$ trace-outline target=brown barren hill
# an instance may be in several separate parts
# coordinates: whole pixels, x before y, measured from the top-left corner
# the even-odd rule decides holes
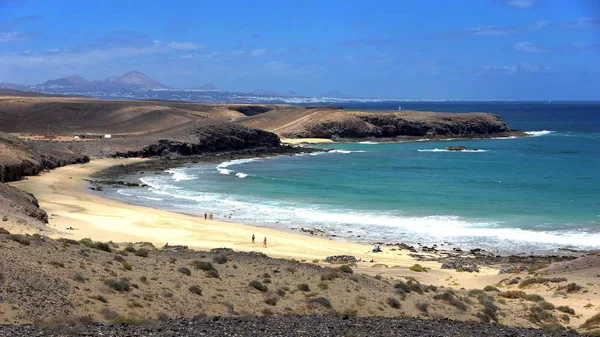
[[[488,113],[444,113],[413,111],[378,111],[374,112],[350,110],[317,108],[315,109],[303,109],[270,111],[260,115],[242,118],[240,122],[246,125],[271,131],[287,138],[312,138],[343,139],[348,140],[370,138],[386,139],[403,138],[480,137],[523,135],[509,128],[499,116]]]

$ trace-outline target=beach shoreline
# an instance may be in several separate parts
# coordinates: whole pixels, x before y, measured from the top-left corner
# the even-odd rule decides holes
[[[167,244],[185,245],[198,250],[226,247],[239,251],[262,251],[270,256],[310,260],[321,259],[333,255],[352,255],[366,259],[374,259],[378,262],[408,265],[414,261],[406,252],[396,251],[389,251],[382,253],[373,253],[370,246],[344,241],[339,241],[276,229],[234,223],[217,219],[211,221],[195,216],[134,205],[101,197],[89,190],[89,181],[92,174],[113,166],[144,162],[146,159],[96,159],[84,164],[68,166],[10,184],[35,195],[43,209],[49,214],[49,227],[59,232],[48,236],[55,238],[65,237],[78,240],[86,238],[102,241],[129,242],[153,242],[157,247]],[[262,247],[262,241],[265,236],[268,240],[268,248]],[[253,233],[258,238],[253,245],[250,240]]]

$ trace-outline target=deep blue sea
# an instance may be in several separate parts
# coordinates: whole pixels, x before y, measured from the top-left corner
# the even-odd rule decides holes
[[[383,110],[413,110],[455,112],[491,112],[500,115],[512,128],[529,132],[531,137],[496,139],[429,141],[394,143],[362,143],[328,144],[323,147],[334,151],[293,156],[240,160],[216,164],[194,164],[141,178],[150,188],[122,189],[109,192],[110,196],[127,202],[192,214],[213,212],[217,219],[285,229],[302,227],[323,229],[341,239],[368,242],[376,241],[430,244],[450,243],[461,248],[483,248],[501,253],[550,252],[562,248],[600,248],[600,102],[575,102],[403,103],[353,104],[344,108]],[[454,145],[462,145],[479,150],[468,152],[448,152],[442,149]]]

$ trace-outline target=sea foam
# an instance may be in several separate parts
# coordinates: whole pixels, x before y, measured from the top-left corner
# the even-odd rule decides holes
[[[467,152],[471,153],[484,152],[488,152],[488,150],[478,149],[470,149],[458,151],[452,151],[445,149],[441,149],[435,148],[433,149],[420,149],[416,151],[421,152]]]
[[[541,131],[526,131],[525,133],[531,136],[541,136],[550,134],[555,132],[556,131],[543,130]]]

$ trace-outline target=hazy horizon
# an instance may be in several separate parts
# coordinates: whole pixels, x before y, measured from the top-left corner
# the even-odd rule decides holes
[[[224,1],[216,3],[178,2],[166,10],[162,4],[138,1],[119,2],[110,0],[101,2],[0,0],[0,82],[35,84],[77,74],[92,82],[136,70],[172,88],[190,88],[211,84],[221,89],[235,91],[270,90],[283,93],[293,91],[304,96],[315,96],[331,90],[357,96],[423,100],[436,99],[535,101],[592,101],[600,99],[600,9],[597,1],[503,0],[467,0],[456,2],[421,1],[381,1],[374,4],[361,1],[298,1],[282,2],[260,1]]]

